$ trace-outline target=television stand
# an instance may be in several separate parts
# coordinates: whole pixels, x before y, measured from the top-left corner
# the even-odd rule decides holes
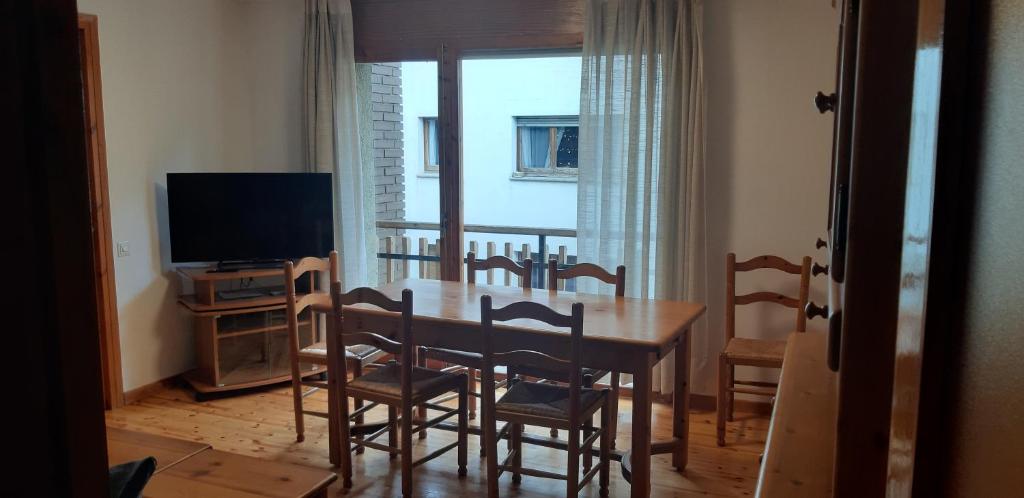
[[[245,270],[282,268],[285,260],[277,259],[270,260],[252,260],[230,261],[220,261],[212,268],[205,270],[209,273],[236,273]]]
[[[177,273],[193,283],[194,294],[180,295],[178,301],[193,317],[197,363],[198,367],[182,376],[195,389],[197,400],[218,394],[278,383],[291,382],[291,370],[287,316],[283,268],[279,264],[275,267],[256,269],[239,269],[234,272],[211,272],[215,268],[189,267],[178,268]],[[307,310],[299,318],[299,347],[305,347],[323,339],[321,323]],[[233,282],[258,277],[262,286],[246,289],[253,294],[236,298]],[[300,363],[302,377],[317,375],[327,370],[321,365]],[[297,292],[304,294],[316,289],[317,282],[311,279],[298,279]]]

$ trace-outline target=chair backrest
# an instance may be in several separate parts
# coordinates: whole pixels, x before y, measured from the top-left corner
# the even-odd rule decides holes
[[[284,262],[285,284],[285,298],[290,351],[293,361],[297,362],[297,355],[300,348],[300,342],[298,332],[298,315],[311,306],[316,305],[330,306],[330,295],[326,292],[317,292],[319,281],[324,273],[328,274],[331,283],[338,281],[338,255],[336,251],[331,251],[327,259],[311,257],[303,258],[297,262],[288,261]],[[298,296],[296,282],[308,274],[309,281],[309,293]],[[310,324],[314,339],[318,336],[319,320],[310,313]]]
[[[535,302],[525,301],[516,302],[499,309],[493,309],[491,296],[485,294],[481,299],[481,342],[483,386],[493,385],[494,367],[498,365],[527,367],[562,374],[569,379],[570,395],[570,422],[577,426],[579,413],[579,401],[582,384],[582,348],[584,307],[582,303],[573,303],[570,315],[561,314],[546,306]],[[569,359],[558,358],[544,352],[525,349],[516,349],[498,352],[494,348],[494,321],[504,322],[517,319],[532,319],[557,327],[570,328],[570,340]],[[494,407],[494,389],[482,389],[486,407]]]
[[[483,260],[477,260],[474,252],[467,252],[467,282],[473,284],[476,282],[476,272],[493,269],[503,269],[517,275],[523,288],[530,288],[532,285],[532,273],[533,263],[531,258],[524,258],[522,266],[506,256],[493,256]]]
[[[404,397],[411,396],[412,369],[415,362],[414,353],[415,348],[412,336],[413,292],[408,289],[403,289],[401,301],[390,299],[378,290],[367,287],[360,287],[343,294],[340,282],[332,282],[330,294],[332,306],[332,325],[328,332],[328,354],[342,360],[331,365],[338,368],[337,377],[343,387],[347,381],[347,370],[344,358],[346,347],[356,345],[372,345],[386,352],[400,357],[402,392]],[[344,318],[344,307],[358,304],[368,304],[386,311],[400,314],[397,341],[386,337],[375,331],[367,330],[361,320]]]
[[[616,296],[624,297],[625,289],[625,275],[626,269],[624,265],[619,265],[616,269],[615,274],[610,273],[600,266],[592,263],[579,263],[562,269],[558,268],[558,261],[552,258],[548,263],[548,290],[557,290],[558,286],[558,280],[565,280],[580,277],[588,277],[595,278],[605,283],[614,285]]]
[[[763,302],[776,303],[796,310],[796,331],[803,333],[806,329],[806,316],[804,310],[808,300],[811,263],[811,258],[807,256],[803,257],[800,265],[791,263],[780,257],[769,255],[758,256],[749,260],[737,263],[735,254],[730,252],[727,256],[726,269],[727,282],[726,289],[726,308],[725,331],[727,341],[735,336],[735,306]],[[775,269],[789,274],[800,275],[799,297],[795,298],[781,294],[764,291],[741,295],[736,295],[736,273],[751,271],[759,269]]]

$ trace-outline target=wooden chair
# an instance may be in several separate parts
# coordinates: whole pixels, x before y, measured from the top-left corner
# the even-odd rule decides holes
[[[478,374],[481,367],[481,356],[477,354],[467,353],[437,348],[431,348],[425,351],[425,356],[454,366],[446,367],[444,371],[454,371],[465,370],[468,374],[469,392],[470,398],[469,413],[470,419],[475,419],[477,410],[477,398],[481,397],[477,384]],[[522,288],[530,288],[532,284],[532,273],[533,263],[531,258],[524,259],[522,266],[506,256],[493,256],[484,260],[477,260],[474,252],[467,252],[467,282],[474,285],[476,272],[494,269],[503,269],[518,276]],[[503,386],[504,382],[495,383],[495,389]],[[486,448],[481,448],[482,454]]]
[[[295,419],[296,439],[301,443],[304,439],[304,414],[328,419],[328,414],[321,412],[305,410],[303,406],[303,399],[319,389],[328,387],[328,383],[322,380],[305,380],[301,364],[328,365],[326,342],[316,340],[310,345],[302,346],[299,336],[300,314],[309,309],[310,326],[315,340],[319,335],[319,322],[310,308],[316,305],[330,307],[330,296],[328,292],[317,292],[317,281],[324,272],[328,272],[330,282],[338,282],[338,257],[336,251],[332,251],[327,260],[309,257],[301,259],[297,264],[289,261],[284,264],[286,292],[286,309],[288,324],[290,357]],[[385,353],[379,349],[371,346],[350,347],[346,355],[348,370],[356,377],[362,375],[364,367],[380,359]],[[308,274],[310,293],[299,295],[296,290],[296,281]],[[338,455],[332,452],[331,462],[337,464]],[[357,407],[362,405],[362,400],[356,400]],[[303,387],[310,387],[309,391],[304,391]]]
[[[560,269],[557,260],[551,258],[548,262],[547,281],[549,290],[558,290],[558,281],[585,277],[594,278],[602,282],[615,286],[615,295],[622,298],[625,293],[625,266],[619,264],[614,275],[600,266],[590,263],[581,263]],[[592,388],[594,383],[610,373],[612,417],[609,430],[611,435],[611,448],[615,450],[615,437],[617,429],[617,414],[620,391],[620,373],[584,368],[583,373],[583,387]],[[557,437],[557,429],[551,429],[551,437]]]
[[[582,387],[583,304],[573,304],[571,315],[563,315],[541,304],[530,302],[517,302],[500,309],[493,309],[490,295],[484,295],[481,299],[483,383],[489,386],[494,380],[494,368],[502,364],[513,370],[523,367],[556,372],[570,381],[568,386],[522,381],[510,373],[509,389],[495,402],[495,390],[484,389],[483,431],[486,455],[488,498],[498,497],[498,480],[502,472],[511,471],[513,483],[519,483],[523,474],[566,481],[566,496],[574,496],[599,472],[600,496],[607,496],[609,477],[611,399],[607,389],[596,390]],[[543,352],[515,349],[496,351],[495,338],[494,321],[507,321],[517,319],[533,319],[558,327],[570,328],[569,360],[557,358]],[[523,466],[523,429],[525,425],[564,429],[568,434],[568,454],[567,473],[563,475]],[[511,448],[503,462],[499,466],[497,443],[498,433],[497,420],[508,422]],[[597,466],[592,466],[592,446],[600,437],[600,454]],[[592,423],[593,415],[600,410],[601,426],[595,429]],[[584,475],[580,478],[581,455],[583,459]]]
[[[338,281],[331,284],[332,314],[332,330],[328,332],[329,380],[338,395],[333,399],[338,415],[330,421],[338,426],[341,445],[341,471],[345,489],[352,487],[352,447],[367,447],[387,452],[391,458],[400,453],[403,497],[413,496],[412,469],[457,447],[458,476],[465,477],[467,468],[467,383],[465,374],[444,372],[416,366],[415,349],[412,333],[413,295],[411,290],[403,290],[401,301],[392,300],[372,288],[358,288],[344,294]],[[344,306],[371,305],[388,312],[402,314],[397,334],[398,342],[367,330],[361,320],[344,320]],[[457,440],[415,461],[412,457],[412,435],[453,416],[458,415]],[[358,345],[370,345],[397,356],[398,360],[348,381],[346,368],[348,362],[341,360],[349,348]],[[358,424],[350,426],[348,421],[352,419],[346,400],[350,397],[359,400],[367,400],[388,406],[388,422],[384,424]],[[456,409],[428,402],[434,398],[453,391],[458,393],[458,405]],[[414,420],[412,408],[416,405],[443,412],[431,420]],[[387,446],[373,441],[385,432],[390,435]],[[369,406],[354,411],[367,411]]]
[[[782,368],[786,341],[743,338],[735,336],[735,306],[761,302],[776,303],[796,310],[796,332],[804,332],[806,328],[806,317],[803,310],[808,301],[811,261],[809,256],[804,257],[800,266],[779,257],[770,255],[759,256],[737,264],[735,254],[727,254],[726,272],[727,281],[726,290],[725,345],[719,359],[717,406],[717,444],[724,447],[726,422],[733,420],[734,399],[736,393],[759,395],[774,397],[778,383],[735,380],[735,365],[775,368]],[[760,269],[773,269],[800,276],[799,298],[764,291],[737,296],[735,290],[736,272],[745,272]]]

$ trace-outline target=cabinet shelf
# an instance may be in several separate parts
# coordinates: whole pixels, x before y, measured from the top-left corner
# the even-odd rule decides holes
[[[257,334],[278,331],[287,330],[287,324],[283,324],[244,330],[233,332],[218,333],[217,338],[222,339]],[[305,320],[298,323],[299,328],[310,325],[311,321]]]

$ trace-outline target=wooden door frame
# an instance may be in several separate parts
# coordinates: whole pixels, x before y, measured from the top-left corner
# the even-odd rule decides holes
[[[106,409],[118,408],[125,404],[121,365],[117,302],[109,203],[100,66],[97,16],[89,14],[78,14],[78,28],[82,65],[84,102],[87,127],[87,153],[91,211],[90,215],[93,238],[94,256],[94,268],[96,276],[97,314],[100,326],[100,340],[104,403]]]
[[[899,323],[897,333],[898,350],[894,369],[886,497],[890,498],[933,497],[944,495],[950,454],[950,418],[955,401],[953,391],[959,374],[964,302],[972,228],[973,208],[977,195],[974,163],[980,126],[979,105],[988,90],[984,83],[984,44],[987,7],[967,0],[919,0],[916,86],[921,87],[924,99],[915,99],[911,150],[926,152],[910,158],[908,167],[915,181],[907,183],[906,217],[915,210],[918,222],[904,230]]]

